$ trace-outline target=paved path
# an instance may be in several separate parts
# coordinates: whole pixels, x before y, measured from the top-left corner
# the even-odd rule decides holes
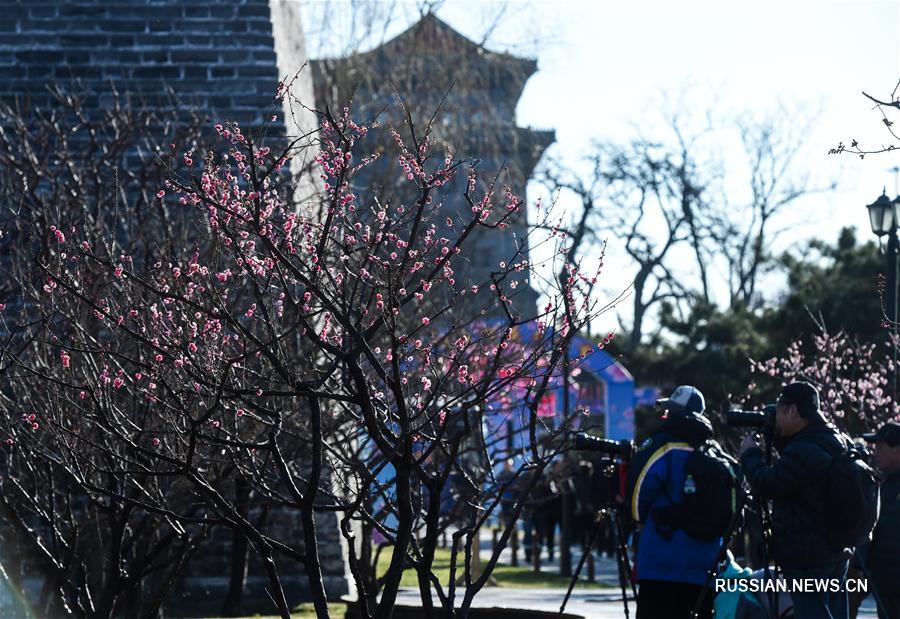
[[[565,589],[517,589],[494,587],[485,587],[475,598],[472,606],[480,608],[512,608],[558,612],[565,594]],[[573,593],[566,607],[566,612],[593,619],[621,618],[625,616],[620,594],[599,589],[581,589]],[[422,602],[417,590],[403,588],[398,595],[398,604],[417,605]],[[630,616],[634,617],[635,606],[632,600],[629,605]]]
[[[513,589],[493,587],[484,589],[476,596],[473,606],[484,608],[494,607],[552,611],[557,613],[565,593],[564,589]],[[591,590],[583,589],[573,593],[565,612],[581,615],[587,619],[619,619],[626,616],[621,598],[618,594],[602,590]],[[401,590],[397,601],[404,604],[416,604],[420,602],[419,592],[412,590]],[[878,617],[871,596],[864,604],[858,616],[861,619],[873,619]],[[629,615],[632,619],[635,615],[634,602],[629,602]]]
[[[581,615],[588,619],[604,619],[623,618],[625,614],[618,581],[618,573],[615,557],[602,556],[595,560],[595,573],[597,582],[608,586],[608,588],[592,588],[576,587],[566,607],[566,612]],[[474,606],[485,608],[495,607],[553,611],[558,612],[565,594],[565,589],[533,589],[486,587],[476,595]],[[551,562],[545,550],[542,554],[541,572],[559,574],[558,551]],[[418,604],[421,600],[417,590],[411,589],[399,592],[398,601],[405,604]],[[877,615],[871,595],[864,603],[858,615],[859,619],[874,619]],[[491,556],[490,535],[482,536],[480,555],[485,560]],[[580,558],[580,548],[572,546],[572,567],[574,571]],[[512,552],[507,548],[500,554],[500,562],[509,564]],[[629,616],[634,618],[635,606],[629,588]],[[520,565],[524,565],[524,553],[520,550]]]

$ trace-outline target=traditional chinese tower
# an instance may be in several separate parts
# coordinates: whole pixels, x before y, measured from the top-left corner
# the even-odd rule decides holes
[[[476,160],[482,188],[495,177],[497,200],[502,203],[504,185],[524,199],[527,181],[545,150],[554,140],[554,132],[521,127],[516,124],[516,105],[528,80],[537,70],[537,61],[489,50],[462,35],[432,14],[428,14],[409,29],[375,49],[347,57],[312,61],[317,105],[339,110],[352,97],[354,115],[361,118],[378,118],[381,123],[394,125],[402,135],[408,135],[397,100],[402,99],[419,129],[437,112],[431,135],[450,146],[459,158]],[[479,234],[472,240],[456,268],[457,273],[463,272],[470,283],[485,284],[499,263],[528,259],[526,208],[521,208],[505,234]],[[465,175],[463,171],[440,197],[449,214],[470,212],[464,199]],[[528,283],[513,291],[514,304],[525,316],[535,311],[537,293]]]

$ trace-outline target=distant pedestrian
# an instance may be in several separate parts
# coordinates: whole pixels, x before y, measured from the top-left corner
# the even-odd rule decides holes
[[[883,425],[877,432],[864,435],[865,440],[873,444],[875,463],[884,476],[880,491],[881,497],[881,511],[871,542],[862,552],[871,581],[869,585],[870,593],[873,589],[879,601],[878,613],[879,619],[900,619],[900,424],[891,422]]]
[[[500,490],[500,505],[502,522],[505,527],[511,526],[512,521],[512,517],[516,504],[520,498],[518,486],[515,482],[516,478],[516,473],[513,459],[510,458],[504,461],[503,468],[497,476],[497,482]]]

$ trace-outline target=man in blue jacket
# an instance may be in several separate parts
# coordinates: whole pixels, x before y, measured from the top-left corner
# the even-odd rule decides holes
[[[685,385],[677,388],[670,397],[659,400],[657,404],[666,411],[661,428],[642,444],[630,463],[627,501],[637,528],[636,575],[640,586],[637,604],[637,619],[680,619],[689,617],[716,559],[722,540],[698,540],[679,529],[672,529],[658,522],[654,515],[655,511],[680,503],[686,491],[691,493],[693,480],[685,475],[685,463],[696,445],[712,438],[712,425],[702,414],[705,409],[705,401],[701,392],[694,387]],[[699,617],[712,617],[713,595],[707,594]]]

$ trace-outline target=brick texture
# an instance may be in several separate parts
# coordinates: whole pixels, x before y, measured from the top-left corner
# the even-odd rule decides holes
[[[86,94],[108,92],[113,85],[119,92],[140,93],[140,101],[149,106],[171,106],[171,92],[177,101],[217,120],[235,120],[246,125],[262,123],[276,91],[280,76],[299,70],[304,61],[302,30],[281,24],[284,1],[261,0],[59,0],[52,2],[23,0],[0,0],[0,102],[41,108],[52,103],[46,86],[55,82]],[[294,58],[278,58],[273,27],[299,40],[299,52],[294,46]]]

